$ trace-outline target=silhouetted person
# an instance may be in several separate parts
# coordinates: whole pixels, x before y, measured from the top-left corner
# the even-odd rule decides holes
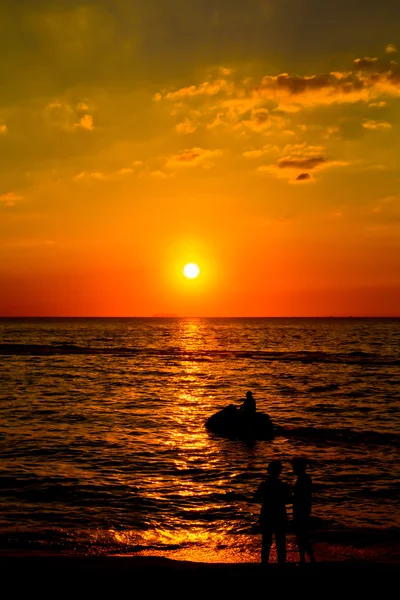
[[[262,564],[268,564],[273,535],[275,535],[278,563],[281,565],[286,562],[286,536],[288,517],[287,518],[286,504],[292,503],[292,498],[289,485],[280,479],[280,475],[282,470],[282,465],[280,460],[274,460],[269,463],[267,470],[268,475],[265,481],[261,482],[255,495],[254,500],[262,503],[260,514],[260,522],[262,538],[261,559]]]
[[[239,409],[242,412],[246,415],[254,415],[256,412],[256,402],[253,396],[251,391],[247,391],[245,399],[244,399],[242,404]]]
[[[315,562],[313,550],[310,538],[310,522],[312,502],[312,482],[311,478],[306,471],[307,462],[304,458],[298,457],[294,457],[291,462],[293,471],[297,478],[294,485],[293,496],[293,521],[300,558],[300,564],[305,564],[307,554],[311,562]]]

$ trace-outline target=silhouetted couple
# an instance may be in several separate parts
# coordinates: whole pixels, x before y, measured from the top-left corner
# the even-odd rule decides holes
[[[259,486],[254,499],[262,504],[260,515],[260,522],[262,538],[261,561],[264,565],[268,564],[272,540],[275,534],[278,564],[286,564],[286,537],[288,522],[286,504],[293,504],[293,521],[300,558],[300,564],[306,564],[306,554],[313,563],[315,559],[309,535],[312,497],[312,482],[310,477],[306,472],[306,460],[301,458],[293,458],[292,463],[292,469],[297,478],[292,491],[289,485],[280,478],[282,467],[281,461],[277,460],[271,461],[267,468],[268,476]]]

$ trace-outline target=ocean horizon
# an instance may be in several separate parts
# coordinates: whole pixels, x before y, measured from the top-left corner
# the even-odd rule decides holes
[[[154,318],[163,319],[219,319],[223,320],[236,319],[244,319],[248,320],[255,319],[313,319],[317,320],[330,319],[372,319],[377,320],[386,319],[393,320],[400,319],[400,315],[359,315],[355,316],[351,315],[336,315],[313,316],[308,315],[292,316],[287,316],[283,315],[277,316],[209,316],[187,315],[181,315],[173,313],[157,313],[146,315],[95,316],[53,315],[32,315],[0,316],[0,320],[20,320],[24,319],[29,320],[52,319],[56,320],[61,319],[85,319],[89,320],[96,319],[150,319]]]

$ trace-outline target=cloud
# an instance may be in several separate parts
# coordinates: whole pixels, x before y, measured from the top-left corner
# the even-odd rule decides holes
[[[80,127],[87,130],[93,130],[93,116],[89,115],[90,114],[86,114],[80,118],[79,123],[74,124],[74,127]]]
[[[301,106],[321,105],[339,103],[352,103],[360,101],[369,101],[384,94],[400,96],[400,74],[394,69],[393,65],[386,65],[384,69],[372,71],[373,58],[358,59],[357,72],[332,72],[328,74],[305,76],[291,76],[286,73],[276,76],[265,76],[258,87],[254,92],[255,96],[266,99],[274,99],[280,104],[293,104]]]
[[[135,171],[129,167],[127,168],[122,168],[116,171],[109,172],[107,173],[99,171],[95,171],[91,172],[85,171],[81,172],[73,178],[75,181],[86,180],[109,181],[115,181],[130,175]]]
[[[258,125],[266,123],[269,119],[269,112],[267,109],[263,108],[257,108],[252,111],[251,116],[252,116],[252,120]]]
[[[334,167],[342,166],[346,166],[348,163],[328,159],[325,155],[321,153],[322,149],[320,146],[308,146],[305,144],[294,144],[285,146],[284,151],[291,152],[279,158],[274,164],[267,165],[263,165],[257,168],[257,172],[266,173],[278,178],[285,179],[291,182],[309,182],[314,180],[313,175],[308,171],[317,171]],[[318,150],[319,154],[315,153]]]
[[[363,58],[358,58],[354,60],[354,66],[355,66],[357,70],[364,70],[369,69],[375,67],[376,64],[378,60],[378,58],[374,57],[373,58],[369,57],[365,57]]]
[[[148,171],[145,175],[145,176],[149,176],[154,179],[165,180],[170,179],[176,177],[176,172],[170,171],[166,172],[161,169],[154,169],[156,170]]]
[[[277,166],[282,169],[286,168],[299,169],[310,169],[310,170],[322,165],[327,162],[327,159],[322,156],[300,157],[294,157],[289,156],[278,159]]]
[[[123,168],[116,172],[117,175],[129,175],[133,173],[133,169],[131,168]]]
[[[284,105],[285,104],[280,104],[277,108],[273,108],[274,112],[294,114],[299,112],[301,109],[301,107],[297,105],[292,104],[288,104]]]
[[[230,74],[234,73],[234,69],[224,67],[220,67],[220,73],[225,76],[232,75]]]
[[[367,120],[362,124],[363,128],[371,130],[387,130],[392,128],[391,124],[385,121]]]
[[[196,85],[190,85],[174,90],[163,90],[154,97],[159,102],[172,102],[184,119],[177,126],[177,130],[182,133],[191,132],[195,125],[189,118],[190,111],[194,108],[202,115],[196,121],[197,128],[201,125],[210,130],[223,126],[233,128],[234,130],[268,134],[271,129],[278,131],[290,130],[290,121],[281,115],[290,116],[307,107],[364,102],[369,104],[382,106],[383,96],[400,97],[400,70],[396,63],[387,59],[382,60],[376,57],[365,56],[355,59],[348,70],[306,75],[283,73],[276,75],[265,74],[258,81],[235,72],[233,77],[228,73],[224,78],[208,79]]]
[[[397,51],[397,47],[393,44],[388,44],[385,49],[386,53],[390,54],[392,53],[396,53]]]
[[[0,203],[2,203],[6,206],[14,206],[17,201],[22,199],[22,196],[18,195],[13,192],[8,192],[1,195],[0,196]]]
[[[323,138],[328,139],[335,136],[339,135],[340,131],[340,128],[336,126],[330,126],[332,127],[327,127],[325,128],[325,132],[322,136]]]
[[[301,173],[296,177],[296,181],[302,181],[300,182],[309,181],[311,180],[311,176],[310,174],[305,172],[306,173]]]
[[[186,118],[183,122],[179,123],[176,127],[176,130],[178,133],[187,134],[193,133],[197,129],[197,125],[194,123],[188,118]]]
[[[279,146],[271,144],[267,144],[262,147],[262,148],[244,151],[243,156],[250,159],[254,158],[258,158],[268,153],[277,153],[281,152]],[[301,145],[302,148],[306,145]]]
[[[54,101],[46,105],[43,112],[46,123],[54,127],[66,130],[73,130],[80,128],[87,130],[93,130],[93,116],[89,114],[86,114],[79,116],[79,112],[85,109],[82,108],[87,105],[80,102],[75,109],[68,102]]]
[[[154,170],[156,171],[152,171],[149,173],[151,177],[158,179],[165,179],[169,177],[171,175],[161,170]]]
[[[193,167],[199,166],[207,168],[213,165],[212,160],[222,154],[222,150],[217,149],[215,150],[204,149],[197,147],[191,149],[187,149],[180,153],[171,156],[167,159],[165,167],[170,168]]]
[[[73,178],[76,180],[80,180],[90,178],[99,180],[106,179],[106,175],[102,172],[81,172]]]
[[[259,157],[264,155],[266,151],[262,149],[258,150],[251,150],[243,152],[243,156],[247,158],[259,158]]]
[[[44,109],[43,113],[46,123],[54,127],[64,129],[72,129],[74,126],[74,122],[76,119],[76,115],[74,111],[69,104],[63,102],[55,101],[47,104]]]
[[[236,127],[238,130],[239,128],[258,133],[271,133],[278,130],[284,130],[290,125],[290,121],[283,117],[275,115],[271,115],[266,109],[260,108],[252,111],[249,119],[239,117],[238,115]]]
[[[361,101],[377,106],[382,106],[380,96],[400,96],[400,74],[393,62],[382,63],[376,58],[368,56],[354,60],[353,69],[348,71],[306,76],[284,73],[275,76],[267,75],[257,82],[247,77],[241,79],[235,72],[235,79],[229,80],[228,74],[224,79],[208,80],[197,85],[187,86],[176,90],[159,92],[156,96],[157,101],[169,101],[174,103],[174,113],[182,115],[180,121],[176,126],[176,132],[186,135],[193,133],[202,127],[212,131],[221,128],[242,134],[256,133],[266,135],[278,133],[294,134],[291,124],[292,115],[307,107],[346,103],[353,103]],[[195,112],[196,117],[190,116]]]
[[[207,129],[212,130],[219,128],[231,129],[238,132],[263,133],[267,135],[287,129],[291,122],[286,118],[275,114],[271,114],[265,107],[254,107],[254,99],[233,99],[221,102],[216,114],[210,109],[206,115],[214,115],[211,122],[207,125]]]
[[[226,79],[219,79],[212,81],[204,81],[199,86],[193,85],[181,88],[174,91],[165,91],[155,94],[154,99],[155,101],[159,101],[163,99],[175,101],[180,101],[187,98],[193,98],[199,96],[214,96],[224,93],[222,94],[230,95],[234,90],[234,84]]]
[[[380,101],[378,102],[371,102],[369,105],[369,107],[372,107],[381,108],[387,105],[385,101]]]

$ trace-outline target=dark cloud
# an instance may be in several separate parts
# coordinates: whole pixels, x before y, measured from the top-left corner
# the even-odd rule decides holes
[[[195,160],[200,157],[202,153],[198,151],[194,151],[188,150],[190,151],[186,151],[177,157],[176,161],[177,160],[181,162],[189,162]]]
[[[391,60],[387,57],[383,58],[371,57],[365,57],[361,58],[358,58],[353,61],[354,68],[358,76],[360,71],[365,71],[370,73],[369,78],[375,78],[379,75],[385,75],[389,80],[398,77],[399,73],[399,69],[397,61]]]
[[[290,75],[286,73],[275,76],[265,76],[260,85],[256,91],[262,95],[268,94],[272,88],[284,91],[295,96],[299,96],[309,93],[316,93],[322,91],[334,92],[336,94],[347,94],[360,91],[365,87],[370,87],[374,82],[367,82],[356,76],[351,72],[337,73],[322,74],[307,76]]]
[[[267,112],[269,111],[264,108],[260,108],[252,111],[251,116],[256,123],[259,124],[265,123],[269,118],[269,113]]]
[[[277,163],[278,167],[282,169],[287,168],[309,169],[310,170],[315,168],[327,162],[327,160],[322,156],[300,157],[301,156],[289,157],[291,156],[280,159]]]
[[[296,181],[306,181],[311,179],[311,175],[308,173],[301,173],[296,177]]]
[[[366,70],[371,68],[375,68],[378,58],[374,57],[373,58],[369,57],[365,57],[363,58],[358,58],[354,60],[354,65],[356,69],[362,70]]]
[[[299,94],[304,93],[307,91],[313,91],[322,89],[327,87],[331,87],[334,82],[335,84],[337,79],[335,76],[322,74],[309,76],[290,76],[287,74],[283,74],[276,77],[276,84],[277,88],[285,88],[293,94]]]

